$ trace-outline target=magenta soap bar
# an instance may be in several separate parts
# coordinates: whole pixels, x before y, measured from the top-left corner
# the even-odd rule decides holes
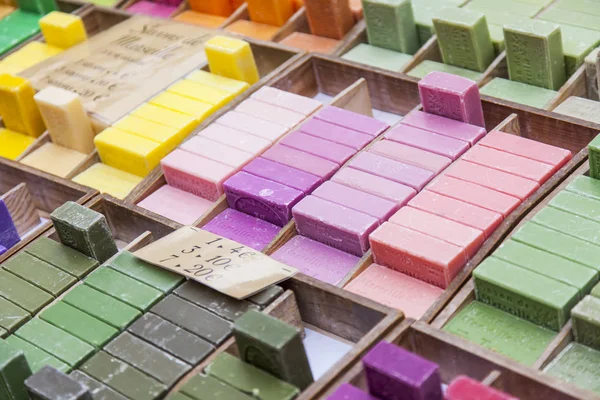
[[[485,124],[479,89],[475,81],[452,74],[437,71],[430,73],[418,82],[419,90],[424,112],[445,117],[470,124],[485,127]]]
[[[332,177],[332,181],[336,182],[341,184],[391,201],[400,206],[404,205],[417,193],[414,189],[408,186],[365,172],[350,168],[344,168]]]
[[[260,89],[250,96],[251,98],[299,113],[307,116],[311,114],[321,107],[322,105],[319,101],[303,96],[278,89],[266,86]]]
[[[406,125],[400,124],[386,133],[385,138],[389,140],[407,145],[423,150],[432,152],[449,158],[455,160],[469,149],[469,143],[425,130]]]
[[[334,142],[340,144],[351,147],[357,150],[364,148],[373,138],[372,136],[365,134],[340,126],[329,123],[312,117],[300,126],[299,130],[307,134]]]
[[[197,136],[204,137],[237,149],[256,155],[260,154],[266,149],[271,146],[271,142],[267,140],[241,131],[220,125],[212,124],[206,128],[199,132]]]
[[[223,184],[228,203],[230,207],[247,214],[261,219],[279,226],[283,226],[290,221],[292,215],[291,210],[293,206],[301,200],[304,195],[301,191],[286,186],[263,178],[252,175],[242,171],[234,175]]]
[[[201,228],[213,233],[227,238],[252,248],[259,251],[263,250],[274,238],[280,232],[280,227],[265,221],[230,208],[222,212]]]
[[[382,341],[377,344],[366,354],[362,360],[370,393],[377,398],[393,400],[443,400],[441,386],[442,384],[438,365],[427,360],[396,345]]]
[[[424,150],[385,139],[374,143],[368,150],[368,152],[380,155],[398,161],[431,171],[437,176],[441,172],[452,163],[452,159]]]
[[[327,397],[327,400],[378,400],[378,399],[363,391],[347,383],[343,383],[345,384],[340,385],[333,394]]]
[[[244,101],[236,107],[236,111],[253,116],[290,128],[292,128],[301,122],[306,118],[303,114],[256,100],[251,98]]]
[[[269,121],[235,111],[229,111],[214,122],[216,124],[225,126],[257,136],[272,142],[276,141],[286,133],[288,132],[289,128]]]
[[[313,196],[307,196],[295,206],[292,210],[298,232],[303,235],[328,245],[361,257],[369,248],[368,236],[379,224],[377,219],[368,215]]]
[[[412,111],[402,119],[402,124],[411,126],[426,130],[443,135],[468,142],[472,146],[486,135],[486,130],[482,127],[457,121],[447,118],[419,111]]]
[[[339,165],[330,161],[321,158],[283,145],[276,144],[276,145],[272,147],[263,153],[262,157],[312,174],[322,179],[328,179],[338,170]]]
[[[140,0],[131,6],[127,8],[127,11],[134,14],[140,14],[149,15],[155,17],[164,18],[168,18],[177,10],[177,6],[162,4],[152,1]]]
[[[214,202],[168,185],[164,185],[141,201],[137,205],[143,208],[182,224],[185,225],[191,225],[197,220],[209,209],[213,206]]]
[[[226,145],[207,138],[203,136],[194,136],[189,140],[184,142],[180,145],[180,149],[184,150],[238,169],[240,168],[249,162],[255,157],[254,154],[232,147]]]
[[[323,139],[312,136],[299,131],[295,131],[285,136],[280,142],[283,145],[308,153],[333,162],[339,165],[343,164],[354,155],[356,151],[350,147],[342,145]]]
[[[445,393],[446,400],[470,400],[474,399],[487,400],[520,400],[517,398],[512,396],[465,376],[460,376],[456,378],[449,384]]]
[[[360,114],[333,106],[327,106],[317,113],[315,117],[320,120],[344,127],[348,128],[361,133],[374,137],[379,135],[389,128],[389,125],[376,119]]]
[[[244,167],[243,171],[256,176],[270,180],[301,191],[305,194],[309,194],[318,186],[323,182],[319,177],[297,169],[263,158],[257,158]]]

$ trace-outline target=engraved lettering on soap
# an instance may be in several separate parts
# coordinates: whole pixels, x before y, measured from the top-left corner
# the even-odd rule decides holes
[[[233,208],[245,213],[278,225],[283,226],[288,222],[285,217],[283,217],[279,211],[269,205],[256,199],[245,197],[241,197],[236,199],[233,205]]]

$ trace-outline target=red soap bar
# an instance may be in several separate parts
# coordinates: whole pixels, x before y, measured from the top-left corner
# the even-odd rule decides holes
[[[312,174],[322,179],[328,179],[338,170],[339,165],[330,161],[321,158],[283,145],[276,144],[262,154],[262,157]]]
[[[498,390],[485,385],[477,381],[465,376],[459,376],[451,382],[446,391],[445,396],[445,400],[519,400],[519,399]]]
[[[299,131],[295,131],[285,136],[280,142],[281,144],[319,157],[336,163],[340,165],[344,163],[354,155],[356,151],[352,148],[336,143],[309,135]]]
[[[388,140],[382,140],[373,144],[367,151],[428,170],[434,172],[436,175],[440,173],[448,166],[452,163],[452,159],[437,154],[410,146]]]
[[[469,143],[467,142],[455,139],[428,131],[406,125],[401,124],[386,133],[384,137],[390,140],[407,145],[423,150],[429,151],[455,160],[469,149]]]

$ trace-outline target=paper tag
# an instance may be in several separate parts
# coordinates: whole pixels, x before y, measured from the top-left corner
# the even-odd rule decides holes
[[[298,270],[285,265],[251,248],[201,229],[190,226],[185,226],[170,234],[135,252],[135,256],[145,261],[177,273],[199,282],[227,295],[240,300],[259,292],[271,285],[292,277]]]

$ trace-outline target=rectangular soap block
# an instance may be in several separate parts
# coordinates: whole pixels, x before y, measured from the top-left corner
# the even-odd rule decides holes
[[[368,393],[357,388],[348,383],[344,383],[337,388],[328,398],[328,400],[343,400],[347,399],[362,400],[376,400],[376,398],[372,396]]]
[[[293,128],[304,120],[306,116],[300,113],[266,103],[251,98],[245,100],[236,107],[235,111],[262,119],[285,127],[289,129]]]
[[[0,340],[0,393],[8,400],[28,400],[29,397],[25,387],[24,382],[31,374],[31,370],[22,351],[12,346],[4,340]]]
[[[598,54],[600,54],[600,46],[590,52],[585,58],[586,84],[587,82],[587,97],[591,100],[599,101],[599,92],[598,88],[599,86],[598,71],[597,66]]]
[[[298,169],[316,176],[324,180],[328,179],[338,170],[339,165],[335,163],[302,151],[285,146],[277,144],[265,151],[262,155],[263,158]]]
[[[47,365],[55,368],[65,373],[71,370],[71,367],[45,351],[21,339],[15,335],[9,335],[5,341],[13,347],[19,350],[23,351],[32,373],[39,371],[42,368]]]
[[[467,396],[471,396],[474,398],[486,398],[496,400],[518,400],[517,398],[512,396],[465,376],[459,376],[452,381],[448,387],[445,394],[448,400],[460,400]]]
[[[455,160],[469,149],[469,143],[456,139],[411,126],[400,124],[385,134],[385,138],[391,141],[409,146]]]
[[[571,342],[554,360],[552,360],[544,370],[545,373],[577,386],[597,393],[600,389],[597,383],[598,369],[598,365],[600,365],[600,351],[591,348],[575,342]]]
[[[407,145],[389,140],[382,140],[373,144],[368,150],[368,152],[376,154],[404,163],[408,164],[431,171],[436,175],[442,172],[452,161],[451,159],[431,152]]]
[[[78,281],[74,277],[50,264],[35,257],[27,253],[21,252],[6,261],[2,264],[3,269],[10,272],[52,295],[56,297]]]
[[[168,91],[164,91],[147,101],[150,104],[162,108],[189,116],[194,117],[198,123],[202,122],[220,108],[220,105],[211,104],[201,101],[176,93]],[[181,141],[187,134],[186,130],[182,130],[169,126],[169,128],[174,129],[183,137],[179,140]],[[133,117],[128,115],[125,119]]]
[[[580,97],[571,96],[556,107],[553,112],[586,121],[596,123],[600,123],[600,103],[597,101],[593,101],[589,99],[580,98]]]
[[[0,270],[0,296],[8,300],[22,308],[31,314],[35,314],[46,305],[52,301],[53,297],[48,293],[40,289],[5,270]]]
[[[71,372],[69,376],[76,380],[84,385],[89,388],[90,393],[93,397],[97,397],[101,399],[112,400],[125,400],[127,399],[109,387],[86,374],[80,371],[76,370]]]
[[[130,115],[173,128],[177,130],[182,137],[188,136],[199,124],[197,117],[170,110],[166,108],[157,106],[150,103],[146,103],[133,111],[132,111]]]
[[[540,16],[540,19],[557,23],[576,26],[593,30],[597,29],[598,24],[600,21],[600,16],[593,13],[580,12],[556,7],[551,7]]]
[[[285,136],[280,142],[281,144],[313,155],[330,161],[340,165],[344,164],[349,159],[357,152],[350,147],[306,134],[300,131],[295,131]]]
[[[184,78],[188,80],[227,91],[235,95],[237,95],[248,89],[251,86],[246,82],[229,78],[199,69],[192,72]]]
[[[198,136],[204,137],[209,139],[238,149],[254,155],[258,155],[268,148],[269,148],[271,144],[268,140],[234,129],[228,127],[215,124],[211,124],[206,128],[199,132]]]
[[[279,183],[303,192],[305,195],[310,193],[318,186],[322,183],[322,180],[316,176],[292,167],[269,160],[261,157],[254,160],[244,167],[243,171],[253,175]]]
[[[481,88],[480,93],[484,95],[536,108],[546,108],[550,103],[557,96],[558,92],[524,83],[496,77]]]
[[[339,40],[343,38],[353,26],[355,21],[348,1],[340,0],[328,0],[324,2],[321,0],[304,0],[304,1],[310,32],[315,35]]]
[[[191,10],[201,13],[224,17],[229,17],[233,11],[231,2],[227,1],[226,2],[214,0],[206,1],[198,1],[192,0],[189,5]]]
[[[341,58],[350,61],[368,65],[385,70],[396,72],[401,72],[408,63],[412,60],[412,56],[403,53],[374,46],[364,43],[360,43],[341,56]]]
[[[411,126],[467,142],[472,146],[480,140],[486,133],[485,128],[433,114],[415,110],[406,115],[402,120],[402,124]]]
[[[251,85],[259,81],[260,77],[250,44],[242,40],[224,36],[215,36],[205,42],[205,51],[211,73],[225,77],[245,82]],[[278,3],[283,3],[281,0]]]
[[[13,330],[19,326],[24,322],[29,319],[29,312],[6,299],[0,296],[0,327],[9,332]]]
[[[600,223],[600,209],[597,208],[600,204],[598,200],[564,190],[563,190],[551,199],[548,205],[553,208],[557,209],[595,221]]]
[[[336,125],[319,120],[315,118],[311,118],[301,125],[299,129],[301,132],[333,142],[359,150],[363,148],[372,140],[371,136],[361,133]]]
[[[208,210],[213,206],[214,202],[168,185],[164,185],[138,203],[138,206],[175,221],[184,225],[191,225],[196,221]]]
[[[283,0],[252,0],[248,2],[248,12],[251,20],[257,22],[270,25],[281,26],[293,15],[293,7],[291,2]]]
[[[21,77],[5,74],[0,74],[0,115],[2,115],[4,126],[8,129],[35,137],[39,137],[46,129],[39,110],[34,100],[35,91],[29,81]],[[8,21],[4,18],[2,22]]]
[[[15,245],[20,241],[20,237],[12,217],[3,199],[0,199],[0,245],[8,249]]]
[[[411,2],[406,0],[390,2],[378,0],[369,0],[364,3],[363,8],[364,16],[367,27],[367,34],[369,42],[371,45],[407,54],[415,54],[420,45]]]
[[[588,151],[590,171],[589,172],[590,177],[594,179],[600,179],[600,135],[597,135],[588,145]]]
[[[448,73],[466,78],[475,81],[479,81],[483,78],[483,73],[476,72],[468,69],[457,67],[447,64],[430,60],[425,60],[407,72],[407,75],[422,79],[430,73],[436,71]],[[489,29],[492,29],[491,25]]]
[[[81,153],[77,151],[49,142],[44,144],[21,159],[21,163],[29,166],[52,174],[64,178],[70,175],[86,159],[87,154]]]
[[[251,95],[251,98],[279,107],[303,114],[303,115],[308,116],[323,106],[319,101],[303,96],[269,86],[264,86]]]
[[[138,176],[109,166],[99,162],[94,164],[73,178],[72,181],[98,190],[102,193],[107,193],[119,199],[123,199],[141,182],[143,178]]]
[[[254,398],[243,393],[215,378],[202,374],[198,374],[189,379],[181,388],[179,393],[182,397],[180,399],[168,397],[171,400],[178,400],[199,399],[205,398],[206,396],[213,397],[222,397],[231,400],[251,400]]]
[[[0,128],[0,141],[4,144],[0,150],[0,156],[11,160],[15,160],[35,141],[34,137],[7,129],[3,128]]]
[[[580,175],[575,177],[566,187],[565,190],[583,196],[591,198],[596,200],[600,200],[600,181],[595,179],[584,175]]]
[[[235,96],[234,94],[227,90],[190,80],[184,79],[176,82],[172,85],[168,87],[166,91],[175,94],[208,104],[215,106],[217,109],[222,107],[232,100]]]
[[[600,349],[600,336],[598,331],[600,328],[600,299],[593,296],[586,296],[583,300],[578,303],[572,310],[571,314],[573,326],[573,333],[577,342],[595,349]]]
[[[594,230],[599,228],[599,223],[564,211],[553,207],[546,207],[535,214],[531,220],[535,223],[585,241],[593,244],[600,245],[600,241]]]
[[[585,57],[600,44],[600,32],[584,28],[561,24],[561,32],[563,44],[563,48],[565,59],[565,64],[567,79],[572,76],[585,61]]]
[[[326,106],[315,115],[316,119],[327,122],[353,130],[374,137],[378,136],[390,127],[389,125],[374,118],[340,108],[333,106]]]
[[[90,399],[91,395],[87,387],[64,373],[50,366],[45,366],[31,376],[25,381],[25,385],[31,397],[35,399],[46,400],[51,400],[65,398],[76,400],[83,400]]]
[[[288,131],[287,127],[250,115],[234,111],[229,111],[223,115],[214,122],[216,124],[225,126],[257,136],[272,142],[276,141]]]
[[[180,149],[196,154],[203,157],[229,166],[235,168],[241,168],[253,159],[256,156],[252,152],[240,150],[236,148],[210,139],[201,135],[197,135],[181,144]]]
[[[108,266],[113,269],[164,293],[168,293],[180,284],[185,279],[181,275],[171,272],[148,263],[138,258],[129,251],[122,251],[117,256],[108,262]]]

